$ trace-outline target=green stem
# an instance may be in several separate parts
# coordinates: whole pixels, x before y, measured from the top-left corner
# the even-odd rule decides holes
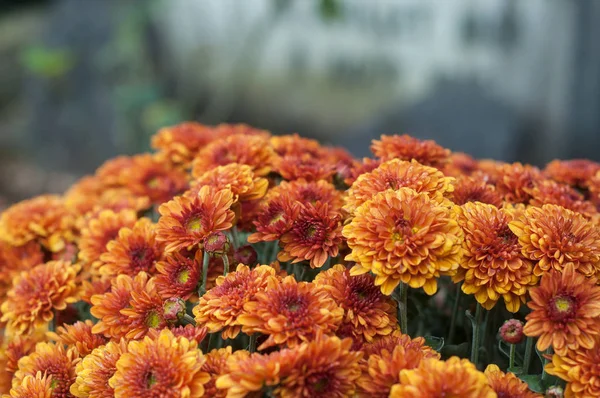
[[[237,249],[239,246],[239,238],[238,234],[237,227],[234,226],[231,230],[231,242],[233,246],[234,249]]]
[[[230,266],[228,256],[226,253],[222,255],[222,260],[224,268],[223,275],[226,276],[229,272],[229,268]]]
[[[456,285],[456,295],[453,303],[449,334],[448,337],[448,344],[451,344],[454,338],[457,318],[461,295],[461,283]]]
[[[300,268],[298,274],[298,281],[303,281],[305,276],[307,266],[299,264],[296,266]]]
[[[393,294],[393,298],[397,301],[397,315],[400,325],[401,333],[408,335],[407,307],[408,286],[401,281],[396,290]]]
[[[478,365],[479,355],[479,350],[481,338],[481,331],[483,312],[482,306],[478,302],[476,305],[476,311],[475,318],[472,322],[473,332],[473,336],[471,352],[471,362],[476,366]]]
[[[203,256],[202,278],[202,281],[201,286],[198,293],[200,298],[201,297],[206,293],[206,284],[208,273],[208,268],[210,260],[209,255],[206,251],[204,251]]]
[[[514,369],[515,363],[516,348],[516,344],[510,344],[509,364],[509,368],[512,370]]]
[[[278,249],[279,245],[279,241],[277,240],[275,241],[273,241],[269,254],[269,255],[267,258],[267,264],[269,264],[277,260]]]
[[[181,323],[184,325],[190,324],[194,326],[196,326],[196,323],[193,317],[192,318],[189,314],[185,314],[183,318],[181,319]]]
[[[51,320],[50,321],[48,329],[49,332],[55,332],[56,330],[56,311],[53,310],[53,316]]]
[[[542,374],[541,378],[542,380],[546,380],[547,379],[549,375],[548,374],[545,370],[545,366],[547,365],[548,361],[543,355],[546,354],[551,354],[552,352],[552,348],[548,348],[543,354],[542,352]]]
[[[249,347],[249,352],[252,353],[256,352],[256,344],[257,334],[252,334],[251,336],[250,334]]]
[[[524,357],[523,364],[523,374],[528,374],[531,361],[531,359],[533,351],[534,341],[533,337],[527,337]]]

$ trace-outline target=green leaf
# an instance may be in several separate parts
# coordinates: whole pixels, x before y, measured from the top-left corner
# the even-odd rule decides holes
[[[523,368],[519,366],[515,366],[511,368],[509,367],[507,370],[507,372],[510,372],[518,376],[522,374],[523,370]]]
[[[21,56],[21,62],[25,68],[34,74],[46,78],[53,78],[65,75],[75,64],[75,59],[74,54],[67,49],[36,46],[25,48]]]
[[[447,358],[453,356],[457,356],[461,358],[467,358],[469,354],[470,346],[469,342],[465,342],[458,345],[446,345],[442,348],[441,353],[444,358]]]
[[[436,351],[440,351],[444,346],[444,338],[440,337],[432,336],[425,336],[424,338],[427,345]]]
[[[519,375],[518,377],[523,381],[528,384],[529,388],[533,391],[537,393],[542,393],[545,391],[543,387],[542,382],[541,375]]]

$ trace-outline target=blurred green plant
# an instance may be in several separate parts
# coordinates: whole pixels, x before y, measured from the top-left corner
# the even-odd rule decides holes
[[[74,54],[67,49],[61,48],[53,48],[36,45],[26,48],[21,55],[21,63],[30,73],[43,78],[57,78],[65,75],[74,67],[76,60]]]

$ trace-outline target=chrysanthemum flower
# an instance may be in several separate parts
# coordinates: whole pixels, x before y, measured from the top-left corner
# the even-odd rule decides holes
[[[275,275],[275,269],[265,264],[252,269],[240,263],[237,267],[235,272],[231,272],[224,276],[217,277],[216,286],[201,297],[198,304],[193,310],[197,324],[202,326],[206,326],[211,333],[222,331],[222,338],[235,338],[239,333],[242,327],[239,317],[243,310],[244,304],[253,299],[256,293],[266,288],[268,278]]]
[[[20,246],[35,240],[39,241],[44,247],[53,252],[61,251],[66,243],[74,240],[74,218],[61,197],[53,195],[44,195],[17,203],[2,212],[0,216],[0,239],[14,246]]]
[[[121,175],[124,170],[131,169],[134,159],[132,156],[118,156],[104,162],[96,171],[95,175],[105,187],[117,187],[121,186]]]
[[[484,373],[486,375],[489,384],[499,397],[522,398],[542,398],[543,395],[532,392],[526,383],[522,381],[512,373],[505,373],[501,371],[497,365],[492,364],[487,366]]]
[[[111,287],[111,278],[103,277],[99,278],[94,278],[91,280],[82,280],[80,290],[80,299],[86,303],[91,304],[91,297],[95,295],[101,295],[110,291]]]
[[[374,285],[374,278],[367,274],[355,276],[351,276],[349,270],[338,264],[332,268],[317,275],[314,283],[324,287],[339,306],[344,309],[343,323],[350,323],[353,334],[360,335],[367,341],[372,341],[376,335],[389,335],[397,325],[396,310],[395,302],[387,296],[383,295],[378,287]]]
[[[123,227],[131,227],[135,224],[137,217],[135,211],[128,209],[116,213],[111,210],[103,210],[95,217],[89,220],[88,224],[81,232],[81,237],[79,243],[79,250],[78,258],[88,266],[88,270],[94,275],[99,275],[99,268],[101,265],[100,257],[106,250],[107,244],[118,236],[119,230]]]
[[[248,243],[255,243],[263,241],[274,241],[280,239],[282,235],[288,231],[291,227],[298,214],[301,207],[299,203],[295,202],[287,195],[282,194],[280,195],[275,195],[267,200],[263,205],[254,222],[257,231],[248,237]]]
[[[184,249],[189,249],[202,243],[204,239],[211,233],[226,230],[232,227],[235,215],[230,208],[233,203],[233,194],[230,189],[216,190],[210,186],[205,186],[200,189],[197,196],[193,198],[179,196],[159,207],[160,218],[156,227],[157,239],[166,244],[165,250],[169,252],[178,251]]]
[[[383,293],[389,296],[399,283],[403,282],[414,288],[423,287],[426,293],[431,295],[437,291],[437,279],[442,273],[451,274],[457,270],[461,255],[462,231],[448,209],[440,205],[424,193],[418,193],[409,188],[401,188],[396,191],[389,190],[378,194],[357,209],[353,220],[343,228],[343,234],[352,252],[345,259],[357,263],[351,271],[351,276],[371,272],[376,276],[375,285],[380,286]]]
[[[123,353],[127,353],[127,339],[122,339],[118,342],[112,341],[95,349],[80,362],[77,364],[76,371],[77,376],[75,382],[70,386],[70,391],[73,396],[81,398],[110,398],[114,397],[114,390],[109,384],[109,379],[113,376],[116,371],[116,363]]]
[[[335,165],[327,162],[324,158],[322,153],[315,157],[309,154],[289,154],[277,159],[274,163],[274,170],[286,180],[291,181],[301,179],[308,181],[317,181],[321,180],[330,181],[336,172]]]
[[[110,276],[115,276],[121,274],[127,274],[133,276],[142,271],[147,272],[151,274],[155,272],[155,263],[161,259],[163,250],[162,244],[156,241],[155,227],[150,219],[146,218],[140,218],[132,228],[125,227],[120,229],[117,238],[109,242],[106,246],[106,252],[99,257],[103,264],[100,269],[100,274]]]
[[[580,347],[587,349],[593,348],[595,336],[600,334],[600,287],[596,285],[596,278],[589,279],[574,271],[573,264],[568,264],[562,272],[553,270],[543,276],[539,287],[530,290],[531,301],[527,303],[532,312],[526,316],[527,322],[523,330],[527,336],[539,336],[536,347],[541,351],[545,351],[548,347],[552,346],[555,352],[562,355],[568,350],[576,350]]]
[[[127,317],[124,321],[126,330],[126,337],[134,339],[138,339],[146,335],[149,329],[156,328],[162,328],[168,325],[164,317],[163,312],[163,301],[157,290],[154,278],[150,278],[147,273],[141,272],[134,278],[131,293],[131,298],[128,306],[120,310],[120,313]]]
[[[268,355],[263,355],[256,353],[250,354],[246,351],[237,351],[227,359],[227,368],[226,373],[218,377],[216,381],[216,387],[221,390],[226,390],[226,396],[229,398],[258,398],[263,397],[263,389],[269,388],[279,384],[282,365],[280,352],[274,352]]]
[[[134,283],[141,284],[141,278],[147,279],[146,273],[141,273],[137,278],[139,282],[134,282],[134,279],[128,275],[119,275],[112,280],[111,290],[103,294],[91,296],[91,300],[92,306],[89,313],[99,320],[92,328],[93,333],[101,333],[110,338],[120,338],[125,336],[128,331],[127,316],[122,314],[121,311],[129,306],[131,298],[131,292],[134,288]]]
[[[2,314],[1,322],[8,322],[8,328],[18,334],[29,334],[34,330],[44,326],[53,319],[55,310],[65,309],[68,303],[72,303],[78,301],[75,280],[80,267],[64,261],[52,261],[39,265],[28,271],[24,271],[13,280],[13,286],[7,294],[7,298],[0,307]]]
[[[184,337],[190,341],[194,340],[199,344],[203,341],[206,336],[208,332],[206,327],[196,325],[186,324],[188,325],[173,326],[169,328],[172,334],[176,337]],[[162,330],[156,329],[150,329],[147,334],[152,340],[158,337]]]
[[[575,350],[567,350],[565,354],[561,355],[555,353],[552,357],[552,362],[546,365],[545,369],[547,373],[558,377],[567,382],[565,393],[565,397],[570,398],[594,398],[600,396],[600,382],[598,376],[598,365],[600,362],[600,343],[597,339],[592,348],[587,349],[583,348]]]
[[[157,270],[156,283],[157,288],[163,298],[174,297],[181,297],[185,301],[197,293],[197,286],[201,279],[200,270],[202,266],[202,262],[203,254],[202,250],[198,250],[191,256],[187,256],[182,253],[171,253],[162,260],[158,262],[156,266]]]
[[[350,186],[357,180],[360,175],[371,172],[372,171],[381,165],[381,160],[368,158],[364,158],[360,161],[354,162],[347,172],[342,175],[344,179],[344,183],[349,186]]]
[[[389,335],[381,338],[371,344],[366,344],[363,348],[365,358],[360,362],[362,373],[358,381],[358,397],[385,398],[389,396],[392,386],[400,382],[400,371],[404,369],[413,369],[419,366],[420,362],[426,358],[440,358],[439,354],[425,345],[423,337],[412,339],[407,335]]]
[[[582,214],[590,218],[597,213],[596,208],[593,203],[585,200],[584,196],[575,189],[567,185],[550,180],[544,180],[534,184],[532,188],[524,190],[532,196],[529,202],[532,206],[542,207],[545,204],[552,204],[561,206],[565,208]]]
[[[435,398],[443,396],[448,397],[473,398],[496,398],[496,392],[489,386],[486,375],[478,370],[469,360],[452,357],[446,361],[442,361],[435,359],[424,359],[416,369],[402,370],[400,374],[400,383],[393,386],[389,398]]]
[[[69,397],[69,387],[75,382],[76,376],[75,369],[80,360],[76,348],[66,348],[61,344],[46,343],[42,342],[37,344],[34,352],[20,359],[18,363],[19,367],[13,379],[13,387],[20,385],[27,376],[35,376],[39,372],[52,378],[52,396],[57,397]]]
[[[184,122],[179,124],[162,128],[151,138],[151,146],[166,155],[168,159],[174,163],[181,164],[185,167],[189,165],[200,149],[217,137],[216,131],[212,128],[196,122]]]
[[[294,155],[308,154],[315,156],[321,152],[322,148],[319,142],[313,139],[302,137],[295,133],[296,134],[282,135],[277,135],[270,137],[270,142],[274,150],[279,156],[283,156],[291,154]]]
[[[590,179],[600,170],[600,163],[595,162],[585,159],[573,159],[571,160],[554,160],[547,164],[544,170],[544,173],[554,180],[575,187],[586,188]]]
[[[232,350],[231,346],[219,349],[214,349],[205,355],[206,361],[202,366],[201,370],[208,373],[210,376],[210,381],[205,386],[205,396],[217,398],[225,398],[227,394],[227,391],[222,389],[217,389],[216,384],[216,380],[227,372],[227,360],[232,354]]]
[[[45,329],[40,329],[29,335],[19,335],[11,336],[10,340],[7,342],[4,350],[4,354],[6,358],[6,364],[5,369],[7,373],[10,373],[11,378],[18,368],[18,362],[21,358],[30,354],[35,351],[36,344],[46,340]],[[0,366],[1,371],[3,370]]]
[[[208,185],[218,190],[229,188],[233,193],[234,197],[234,201],[245,201],[261,199],[266,194],[269,183],[267,179],[255,176],[250,166],[244,164],[233,163],[222,166],[219,166],[202,174],[196,178],[190,190],[185,193],[185,196],[194,197],[203,186]]]
[[[135,196],[149,197],[152,203],[159,204],[167,201],[186,190],[188,186],[188,176],[186,172],[174,167],[160,154],[141,154],[133,157],[131,165],[123,169],[119,176],[119,185],[128,188]]]
[[[282,398],[305,397],[341,398],[351,396],[355,393],[357,380],[361,374],[359,363],[363,353],[350,350],[352,342],[349,338],[342,340],[335,336],[329,337],[320,335],[315,339],[300,345],[296,348],[282,351],[280,361],[286,364],[281,372],[281,380],[279,385],[275,388],[274,393]]]
[[[33,241],[21,246],[15,247],[5,242],[0,241],[0,303],[5,301],[7,292],[12,288],[12,282],[15,276],[21,271],[30,269],[44,262],[44,254],[39,243]]]
[[[116,398],[123,397],[200,397],[204,395],[204,386],[210,379],[210,375],[200,370],[205,361],[204,356],[197,346],[196,340],[191,341],[183,337],[175,337],[169,330],[165,328],[155,340],[147,337],[140,341],[130,341],[127,348],[127,352],[122,354],[116,363],[116,371],[113,377],[109,380],[109,384],[114,390]]]
[[[288,196],[294,201],[303,204],[315,204],[318,202],[327,203],[331,213],[340,213],[344,201],[341,193],[336,189],[334,185],[326,181],[308,181],[300,179],[295,181],[288,182],[284,181],[269,191],[269,196],[274,195],[283,195]]]
[[[3,395],[3,397],[10,398],[49,398],[53,397],[53,378],[41,372],[37,372],[36,375],[29,375],[25,376],[19,385],[11,389],[9,394]]]
[[[496,190],[494,186],[487,183],[482,179],[474,177],[458,177],[455,182],[453,191],[448,196],[455,204],[460,205],[470,202],[478,202],[490,204],[499,207],[502,205],[502,196]]]
[[[244,305],[244,313],[238,316],[237,320],[243,327],[243,332],[249,334],[260,333],[270,336],[257,348],[261,350],[276,345],[294,347],[304,341],[310,341],[320,332],[327,334],[335,331],[342,321],[344,310],[338,306],[323,287],[310,283],[296,281],[293,276],[288,276],[281,281],[275,277],[268,278],[266,289],[256,293],[253,298]]]
[[[503,197],[505,201],[512,203],[528,203],[531,197],[527,190],[533,187],[535,183],[540,181],[544,178],[540,170],[535,167],[518,163],[506,164],[499,167],[497,171],[498,175],[496,183],[496,189]]]
[[[504,301],[509,312],[517,312],[525,299],[528,287],[536,284],[538,279],[533,273],[533,265],[531,261],[523,258],[517,236],[511,231],[508,225],[512,217],[507,212],[492,205],[477,202],[473,203],[469,202],[461,206],[457,206],[453,209],[457,214],[457,219],[464,232],[463,257],[456,275],[452,278],[455,283],[463,281],[462,290],[467,294],[473,294],[478,302],[487,310],[492,309],[501,297]]]
[[[432,140],[422,140],[406,135],[394,135],[392,136],[382,135],[380,140],[372,140],[371,150],[376,156],[384,161],[393,159],[397,159],[409,161],[413,159],[424,165],[440,168],[449,161],[450,151],[440,146]]]
[[[244,123],[222,123],[213,127],[213,128],[218,139],[226,138],[232,136],[258,136],[267,139],[271,137],[271,133],[267,130],[256,128]]]
[[[478,164],[476,160],[471,156],[465,153],[459,152],[453,152],[450,154],[449,161],[443,166],[442,170],[445,175],[454,177],[469,176],[475,172],[478,168]]]
[[[65,345],[75,347],[82,358],[99,346],[106,344],[107,339],[102,336],[97,334],[93,334],[92,330],[93,324],[91,320],[86,320],[84,321],[79,321],[71,325],[67,325],[59,326],[55,332],[48,332],[48,337],[52,340]]]
[[[587,276],[596,275],[599,270],[597,265],[600,260],[600,232],[594,223],[579,214],[557,205],[548,205],[540,207],[529,207],[521,217],[509,223],[510,229],[518,236],[522,249],[522,253],[525,257],[537,262],[534,269],[535,275],[540,275],[551,269],[562,270],[567,264],[572,263],[577,271]]]
[[[335,257],[339,252],[339,246],[342,242],[341,229],[341,217],[338,215],[331,215],[328,204],[319,202],[314,205],[309,204],[302,206],[296,219],[294,219],[290,230],[281,236],[280,241],[282,248],[277,257],[279,261],[290,261],[294,263],[308,260],[311,268],[319,268],[326,262],[328,257]]]
[[[454,189],[453,183],[453,178],[444,176],[440,171],[432,167],[425,166],[414,161],[410,162],[397,159],[393,159],[382,164],[371,172],[360,175],[348,191],[346,203],[344,209],[352,214],[360,205],[373,198],[377,193],[389,190],[397,190],[403,187],[411,188],[416,191],[425,193],[430,197],[442,203],[443,199],[443,195],[450,192]]]
[[[245,164],[251,167],[255,175],[260,176],[265,176],[270,172],[276,155],[269,143],[269,139],[261,135],[251,135],[237,134],[211,142],[199,151],[192,164],[192,175],[197,177],[210,170],[218,166],[222,166],[231,163]]]

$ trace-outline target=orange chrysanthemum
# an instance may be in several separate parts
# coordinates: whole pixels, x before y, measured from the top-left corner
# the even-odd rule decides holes
[[[111,289],[111,279],[106,277],[102,278],[95,278],[90,281],[84,279],[80,288],[80,299],[86,303],[91,304],[91,297],[95,295],[101,295],[107,292]]]
[[[409,161],[413,159],[424,165],[440,168],[449,161],[450,151],[440,146],[432,140],[422,140],[406,135],[394,135],[392,136],[382,135],[380,140],[372,140],[371,150],[376,156],[384,161],[393,159],[397,159]]]
[[[227,360],[232,354],[232,350],[231,346],[219,349],[214,349],[205,355],[206,361],[202,367],[201,370],[208,373],[210,376],[210,381],[205,386],[205,396],[217,398],[225,398],[227,394],[227,391],[217,389],[216,384],[216,380],[221,376],[227,373]]]
[[[269,138],[261,135],[251,135],[238,134],[225,137],[225,139],[213,141],[200,150],[193,162],[192,175],[198,177],[210,170],[218,166],[222,166],[231,163],[245,164],[251,167],[255,175],[260,176],[265,176],[270,172],[276,155],[269,143]]]
[[[450,210],[431,199],[424,193],[418,193],[409,188],[401,188],[396,191],[389,190],[376,195],[356,210],[354,218],[342,231],[352,252],[345,259],[358,263],[350,270],[353,276],[371,271],[376,276],[375,285],[380,286],[383,293],[389,296],[401,281],[414,288],[423,287],[427,294],[434,294],[437,290],[437,279],[442,273],[453,274],[458,267],[461,255],[462,232],[456,221],[452,217]]]
[[[298,216],[293,221],[290,230],[281,236],[280,241],[282,248],[277,257],[279,261],[290,261],[294,263],[308,260],[311,268],[319,268],[326,262],[328,257],[336,257],[339,251],[339,246],[342,242],[341,229],[341,217],[338,215],[331,215],[328,204],[318,202],[314,205],[308,204],[301,207]]]
[[[114,390],[116,398],[125,397],[199,397],[204,395],[204,386],[210,379],[209,374],[201,370],[206,358],[199,349],[195,340],[190,341],[184,337],[176,337],[166,328],[154,339],[147,337],[140,341],[133,341],[129,342],[126,353],[123,353],[116,363],[116,371],[113,377],[109,380],[109,384]]]
[[[271,136],[270,132],[267,130],[256,128],[244,123],[238,123],[230,124],[226,123],[222,123],[213,127],[216,135],[220,139],[235,135],[236,136],[259,136],[268,140]]]
[[[244,304],[251,300],[260,291],[266,288],[268,278],[275,275],[275,269],[264,264],[253,269],[239,263],[235,272],[231,272],[225,276],[217,277],[216,286],[201,297],[198,304],[193,310],[197,324],[206,326],[211,333],[222,331],[222,338],[235,338],[239,333],[242,327],[239,317],[243,310]]]
[[[582,348],[575,350],[568,350],[564,355],[554,354],[551,363],[547,364],[545,369],[548,374],[554,375],[566,381],[565,398],[594,398],[600,396],[600,381],[598,377],[598,365],[600,362],[600,342],[596,338],[596,342],[590,350]]]
[[[273,387],[279,383],[282,364],[280,352],[274,352],[268,355],[263,355],[256,353],[250,354],[246,351],[237,351],[227,359],[227,372],[216,379],[216,387],[221,390],[226,390],[226,396],[229,398],[258,398],[263,397],[263,392],[266,388]]]
[[[451,152],[448,163],[443,166],[442,170],[445,175],[454,177],[469,176],[475,172],[478,168],[478,164],[476,160],[471,156],[465,153],[459,152]]]
[[[508,225],[512,218],[509,213],[492,205],[477,202],[455,207],[458,223],[463,229],[465,238],[463,244],[463,259],[457,272],[453,279],[455,283],[463,281],[462,290],[467,294],[473,294],[478,302],[487,310],[492,309],[500,298],[504,300],[507,309],[513,313],[519,310],[521,303],[525,303],[527,288],[536,284],[538,279],[533,273],[533,265],[531,261],[523,258],[517,236],[510,229]]]
[[[469,360],[452,357],[446,361],[442,361],[432,358],[421,361],[419,367],[414,369],[405,369],[400,372],[400,383],[393,386],[389,398],[431,398],[444,397],[479,398],[496,398],[496,392],[489,386],[486,375],[478,370]]]
[[[334,332],[340,324],[344,314],[344,310],[338,306],[323,287],[310,283],[296,281],[293,276],[289,276],[280,281],[276,276],[268,279],[266,289],[256,293],[253,298],[244,305],[244,313],[238,317],[237,321],[243,326],[242,330],[248,334],[261,333],[269,336],[257,349],[262,350],[276,345],[292,347],[315,338],[318,332],[329,333]]]
[[[76,369],[77,376],[75,382],[70,386],[70,391],[73,396],[81,398],[110,398],[114,397],[114,390],[109,384],[109,379],[112,378],[116,370],[116,363],[122,355],[127,352],[127,339],[122,339],[118,342],[109,342],[105,345],[95,349],[78,363]]]
[[[196,122],[185,122],[176,125],[162,128],[151,138],[151,147],[160,151],[164,154],[174,163],[183,165],[187,167],[196,155],[203,147],[216,138],[217,135],[214,129]]]
[[[127,331],[125,336],[133,339],[138,339],[146,335],[149,329],[156,328],[160,329],[168,325],[164,317],[163,312],[163,301],[157,290],[154,278],[150,278],[146,273],[140,272],[134,279],[130,293],[131,299],[128,306],[120,310],[120,313],[126,317],[124,321],[124,327]]]
[[[219,166],[197,177],[191,188],[185,195],[192,197],[198,193],[202,186],[208,185],[218,190],[229,188],[233,193],[234,197],[234,201],[247,201],[260,199],[265,196],[269,183],[267,179],[255,176],[251,167],[245,164],[232,163],[223,166]]]
[[[426,358],[440,358],[439,354],[430,348],[424,345],[425,341],[422,337],[412,339],[407,335],[391,335],[380,338],[371,344],[366,344],[363,348],[365,358],[360,362],[362,373],[358,381],[358,397],[385,398],[389,396],[392,386],[400,382],[400,371],[404,369],[413,369],[419,366],[420,362]]]
[[[76,377],[75,369],[80,360],[75,348],[66,348],[61,344],[46,343],[42,342],[37,344],[34,352],[29,355],[24,357],[19,360],[19,367],[13,379],[13,387],[21,385],[27,376],[34,376],[39,372],[52,378],[52,396],[57,397],[70,397],[69,388],[75,381]]]
[[[100,320],[92,328],[93,333],[103,333],[106,337],[118,339],[125,336],[128,331],[127,316],[122,314],[121,311],[129,306],[131,298],[131,292],[134,288],[134,283],[140,284],[142,278],[146,279],[147,275],[142,273],[138,276],[136,276],[137,282],[130,275],[119,275],[112,280],[111,290],[106,293],[92,296],[90,300],[92,304],[90,311],[91,315]]]
[[[122,170],[119,176],[119,185],[128,188],[135,196],[150,198],[151,202],[155,204],[159,204],[167,201],[186,190],[188,186],[188,178],[187,173],[174,167],[159,154],[144,154],[134,156],[130,165]]]
[[[38,372],[34,375],[29,375],[25,376],[19,385],[11,389],[9,394],[2,395],[5,398],[49,398],[53,397],[53,378],[41,372]]]
[[[117,187],[121,186],[121,175],[124,170],[131,169],[134,161],[134,158],[130,156],[118,156],[103,163],[96,171],[95,175],[105,187]]]
[[[498,174],[496,184],[497,192],[502,195],[505,201],[512,203],[523,203],[527,204],[532,197],[527,191],[533,187],[535,183],[543,180],[543,176],[540,170],[535,167],[518,163],[506,164],[498,166],[497,172]]]
[[[12,288],[12,281],[17,274],[21,271],[30,269],[44,262],[44,254],[40,245],[36,242],[30,242],[22,246],[15,247],[5,242],[0,241],[0,302],[5,301],[7,292]]]
[[[537,262],[534,269],[534,273],[539,276],[550,269],[563,270],[567,264],[572,263],[577,271],[589,276],[599,273],[598,264],[600,257],[600,232],[594,223],[581,215],[557,205],[548,204],[541,207],[529,207],[521,217],[509,223],[510,229],[518,236],[522,249],[522,253],[525,257]]]
[[[126,209],[117,213],[111,210],[103,210],[95,217],[90,219],[86,227],[82,230],[79,245],[80,250],[78,256],[81,261],[89,267],[88,270],[95,275],[99,275],[99,268],[102,264],[99,257],[106,252],[107,244],[118,236],[119,230],[123,227],[127,227],[131,228],[136,222],[137,216],[134,210]]]
[[[471,202],[478,202],[490,204],[500,208],[502,204],[502,196],[496,190],[494,186],[487,183],[483,179],[472,177],[458,177],[454,185],[454,191],[447,196],[456,204],[461,205]]]
[[[324,153],[319,153],[315,156],[306,154],[289,154],[279,158],[274,163],[275,165],[274,170],[286,180],[291,181],[301,179],[308,181],[318,181],[320,180],[331,181],[332,177],[336,171],[335,164],[328,163],[324,157]]]
[[[217,190],[208,186],[203,186],[194,198],[179,196],[159,207],[160,218],[156,227],[157,239],[166,244],[165,251],[170,252],[179,251],[185,249],[189,250],[198,245],[211,233],[226,230],[232,227],[235,215],[230,208],[233,203],[233,194],[230,189]]]
[[[270,142],[275,152],[280,156],[309,154],[315,156],[321,152],[322,148],[319,142],[313,139],[302,137],[297,134],[291,134],[287,135],[278,135],[270,137]]]
[[[344,311],[343,324],[350,324],[352,333],[363,338],[367,341],[372,341],[375,336],[390,335],[397,325],[396,310],[395,302],[387,296],[383,295],[378,287],[374,285],[374,278],[370,275],[351,276],[349,270],[338,264],[332,268],[317,275],[314,283],[324,287],[335,301]]]
[[[65,244],[74,240],[74,218],[61,197],[53,195],[44,195],[17,203],[2,212],[0,216],[0,239],[14,246],[20,246],[35,240],[40,242],[44,247],[53,252],[63,250]]]
[[[267,195],[268,199],[262,205],[254,222],[257,231],[248,237],[248,243],[257,243],[263,241],[272,241],[279,240],[283,234],[287,232],[291,227],[299,212],[300,208],[300,204],[292,200],[289,196],[282,194],[276,195]]]
[[[182,253],[172,253],[166,256],[163,260],[158,262],[156,266],[157,270],[156,285],[159,292],[163,298],[179,297],[186,301],[191,297],[196,294],[198,284],[201,279],[200,271],[202,266],[203,253],[202,250],[197,250],[195,254],[191,252],[191,256],[187,256]],[[211,274],[211,269],[214,268],[209,265],[209,277]],[[212,262],[217,259],[214,258],[210,260]]]
[[[575,187],[586,188],[590,179],[600,170],[600,163],[595,162],[585,159],[573,159],[571,160],[554,160],[547,164],[544,170],[544,173],[554,180]]]
[[[206,336],[208,332],[206,327],[188,324],[168,328],[175,337],[184,337],[190,341],[195,340],[199,346]],[[162,330],[156,329],[152,329],[148,331],[147,337],[148,336],[153,339],[158,337]]]
[[[109,242],[106,246],[106,252],[99,257],[103,264],[100,269],[100,274],[111,277],[121,274],[127,274],[133,276],[142,271],[147,272],[151,274],[155,272],[155,263],[161,259],[163,250],[162,244],[156,241],[156,237],[155,228],[151,220],[147,218],[142,218],[137,221],[135,225],[131,228],[124,227],[119,230],[117,238]]]
[[[584,196],[575,189],[567,185],[550,180],[544,180],[534,184],[533,188],[525,190],[531,197],[529,203],[533,206],[541,207],[545,204],[552,204],[561,206],[565,208],[584,215],[590,217],[596,214],[597,210],[593,203],[585,200]]]
[[[453,183],[453,178],[446,177],[437,169],[419,164],[415,161],[410,162],[396,159],[383,163],[371,172],[360,175],[348,191],[347,200],[344,209],[352,214],[358,207],[375,196],[377,193],[389,190],[397,190],[403,187],[411,188],[418,192],[423,192],[432,198],[440,202],[443,202],[443,195],[450,192],[454,189]]]
[[[11,336],[10,341],[7,342],[4,352],[6,359],[6,364],[5,368],[6,372],[10,374],[11,378],[18,368],[18,362],[21,358],[30,354],[35,351],[36,344],[46,340],[45,329],[40,329],[29,335],[19,335]]]
[[[90,319],[85,321],[79,321],[72,325],[66,325],[58,327],[56,332],[49,332],[48,337],[52,340],[65,345],[75,347],[82,358],[99,346],[106,344],[107,339],[100,335],[92,333],[93,322]]]
[[[305,397],[340,398],[353,396],[356,389],[356,383],[361,373],[359,363],[363,353],[349,350],[352,344],[351,338],[342,340],[335,336],[329,337],[320,335],[314,340],[302,344],[295,348],[281,351],[280,361],[284,364],[280,374],[281,379],[279,384],[274,391],[275,395],[284,398]]]
[[[340,173],[344,178],[343,182],[347,185],[350,186],[357,180],[360,175],[371,172],[382,164],[380,159],[363,158],[362,160],[354,163],[346,172]]]
[[[512,373],[505,373],[500,370],[498,366],[493,364],[486,367],[484,374],[486,375],[489,384],[499,397],[522,398],[542,398],[543,395],[532,392],[526,383],[522,381]]]
[[[62,310],[66,308],[68,303],[72,303],[78,301],[75,280],[80,267],[64,261],[52,261],[39,265],[28,271],[24,271],[13,280],[13,287],[7,294],[7,298],[0,307],[2,314],[1,322],[8,322],[8,328],[18,334],[27,334],[44,326],[53,319],[55,310]]]
[[[281,195],[290,197],[292,201],[304,204],[315,204],[318,202],[327,203],[331,213],[340,213],[343,203],[342,194],[336,189],[334,185],[326,181],[308,181],[300,179],[295,181],[288,182],[284,181],[269,191],[269,197],[274,197],[277,195]]]
[[[540,351],[544,351],[551,346],[558,355],[564,355],[567,350],[576,350],[580,347],[590,350],[594,345],[594,337],[600,333],[600,286],[596,286],[596,278],[589,279],[576,272],[572,264],[568,264],[562,272],[553,270],[543,276],[539,287],[530,290],[531,301],[527,303],[532,312],[526,317],[527,322],[524,328],[524,333],[528,336],[539,336],[537,347]]]

